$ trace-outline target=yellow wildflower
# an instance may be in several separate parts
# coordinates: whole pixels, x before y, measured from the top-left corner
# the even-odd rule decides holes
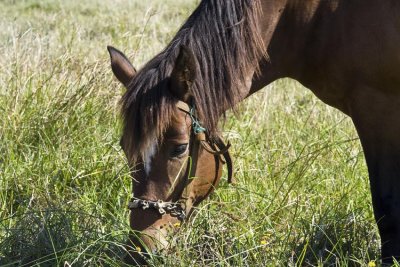
[[[266,245],[267,243],[267,241],[265,240],[261,240],[260,243],[262,245]]]
[[[375,261],[371,261],[368,263],[368,267],[376,267],[376,265]]]
[[[140,253],[141,252],[141,248],[138,246],[135,247],[136,251]]]
[[[182,225],[180,224],[182,223],[178,222],[172,225],[175,227],[180,227]]]

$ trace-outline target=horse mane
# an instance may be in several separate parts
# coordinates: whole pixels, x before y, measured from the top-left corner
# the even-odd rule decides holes
[[[194,53],[198,70],[195,80],[190,88],[198,116],[211,136],[216,135],[219,118],[241,98],[240,90],[245,84],[249,70],[257,68],[259,59],[263,56],[266,50],[261,37],[258,19],[261,11],[259,0],[203,0],[177,33],[173,39],[165,49],[146,64],[136,75],[129,84],[128,89],[122,98],[122,114],[124,122],[123,137],[124,146],[129,158],[134,161],[139,156],[145,157],[146,152],[155,140],[162,141],[162,136],[169,124],[175,108],[176,98],[168,91],[169,79],[181,46],[185,46]]]

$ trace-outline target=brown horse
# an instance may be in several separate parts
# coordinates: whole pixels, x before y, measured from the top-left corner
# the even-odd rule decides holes
[[[151,250],[157,249],[156,241],[165,245],[165,236],[173,224],[191,213],[192,208],[205,198],[217,185],[221,175],[221,164],[224,160],[218,154],[225,154],[226,161],[231,161],[224,145],[218,136],[217,123],[224,112],[266,85],[282,77],[289,77],[295,79],[313,91],[320,99],[351,117],[358,132],[365,154],[369,172],[374,211],[382,242],[382,260],[387,263],[400,256],[400,0],[238,0],[225,1],[213,0],[203,0],[167,47],[158,55],[137,72],[122,53],[115,49],[109,48],[114,74],[128,89],[122,100],[125,126],[121,143],[131,165],[134,184],[131,217],[131,228],[144,233],[139,239],[131,238],[134,244],[141,242]]]

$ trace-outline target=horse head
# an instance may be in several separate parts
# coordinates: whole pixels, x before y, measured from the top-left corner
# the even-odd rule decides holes
[[[133,80],[137,78],[138,73],[123,53],[112,47],[108,47],[111,59],[111,64],[114,75],[128,90],[124,97],[126,104],[129,92],[131,97],[135,96],[128,107],[123,110],[125,125],[121,141],[121,145],[127,157],[131,170],[133,185],[133,195],[128,207],[131,209],[130,224],[133,231],[130,240],[132,248],[132,257],[137,262],[143,261],[141,257],[145,251],[153,253],[168,248],[168,236],[176,231],[178,227],[192,212],[194,207],[207,197],[218,184],[221,177],[223,163],[227,163],[229,180],[232,174],[232,165],[227,146],[218,135],[211,135],[202,125],[201,121],[207,118],[200,118],[196,111],[196,105],[191,94],[190,87],[196,77],[197,67],[191,51],[182,46],[169,76],[145,91],[140,91]]]

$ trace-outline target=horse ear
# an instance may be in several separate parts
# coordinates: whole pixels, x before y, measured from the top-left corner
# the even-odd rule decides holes
[[[192,52],[186,46],[181,46],[179,54],[176,60],[174,68],[171,74],[170,87],[170,91],[179,99],[183,101],[188,101],[190,95],[190,88],[194,81],[196,77],[197,69],[195,58]]]
[[[136,70],[127,58],[122,52],[115,48],[111,46],[107,46],[108,51],[110,55],[111,63],[111,67],[114,74],[117,79],[126,87],[127,87],[132,78],[136,75]]]

